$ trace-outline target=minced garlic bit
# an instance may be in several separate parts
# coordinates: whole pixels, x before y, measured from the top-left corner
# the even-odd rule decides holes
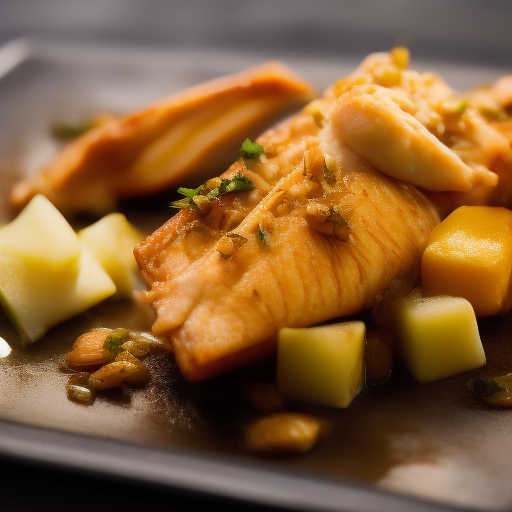
[[[327,221],[331,214],[331,209],[327,205],[320,203],[316,201],[310,201],[307,205],[306,210],[308,214],[313,217],[318,221],[323,223]]]
[[[329,206],[317,201],[311,200],[306,207],[306,214],[305,218],[309,227],[324,234],[332,236],[344,242],[348,241],[350,233],[350,226],[347,219],[352,215],[354,209],[350,206]]]
[[[233,232],[229,232],[224,235],[219,241],[217,245],[217,250],[223,259],[228,259],[232,257],[239,248],[247,242],[247,238],[239,234]]]

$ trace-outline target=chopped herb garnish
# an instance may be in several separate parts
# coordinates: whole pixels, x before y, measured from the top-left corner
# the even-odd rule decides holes
[[[182,187],[178,188],[177,192],[182,195],[183,195],[187,198],[191,199],[195,196],[199,194],[204,187],[204,184],[201,185],[195,189],[186,188]]]
[[[270,235],[268,231],[264,227],[262,223],[260,221],[256,235],[260,244],[264,246],[268,246],[270,239]]]
[[[104,342],[104,348],[111,352],[116,354],[122,351],[122,345],[129,339],[129,335],[128,331],[122,330],[123,329],[112,332],[114,333],[107,335]]]
[[[187,198],[183,198],[175,201],[172,201],[170,204],[171,207],[179,209],[183,209],[189,207],[195,207],[195,205],[192,205],[189,199]]]
[[[185,197],[181,199],[171,202],[169,206],[176,208],[181,209],[189,207],[193,208],[197,208],[197,206],[193,199],[195,196],[199,195],[204,187],[204,183],[195,189],[193,189],[182,187],[178,188],[177,192]]]
[[[325,162],[324,163],[323,178],[327,184],[333,186],[336,182],[336,176],[334,172],[330,169],[329,168]]]
[[[231,179],[223,179],[220,185],[208,192],[207,197],[215,197],[229,193],[234,192],[246,190],[250,190],[254,188],[254,184],[249,178],[242,174],[237,174]]]
[[[242,174],[237,174],[230,182],[226,187],[225,193],[236,192],[234,191],[250,190],[254,188],[254,184],[249,178]]]
[[[454,113],[460,116],[461,115],[463,114],[468,107],[469,105],[469,100],[467,99],[463,99],[465,100],[461,100],[458,104],[455,105],[454,109]]]
[[[493,394],[499,391],[504,391],[505,389],[500,385],[496,379],[492,378],[487,378],[480,377],[469,380],[467,383],[469,389],[476,395],[480,397],[484,398]]]
[[[315,123],[318,128],[323,128],[325,125],[325,116],[324,112],[325,108],[325,100],[314,100],[304,108],[304,111],[312,116]]]
[[[243,142],[239,152],[241,156],[245,159],[259,159],[260,155],[264,154],[264,147],[260,144],[253,142],[248,138]]]
[[[204,204],[207,200],[226,194],[239,191],[250,190],[254,188],[254,183],[249,178],[242,174],[237,174],[231,179],[222,179],[219,186],[212,189],[203,195],[201,193],[205,186],[204,184],[195,189],[181,188],[177,189],[179,193],[185,196],[184,198],[172,202],[169,206],[180,209],[190,207],[195,209],[205,205]]]
[[[54,123],[51,127],[51,132],[54,138],[63,141],[69,141],[79,137],[85,133],[89,130],[94,127],[94,124],[89,122],[85,122],[78,124]]]

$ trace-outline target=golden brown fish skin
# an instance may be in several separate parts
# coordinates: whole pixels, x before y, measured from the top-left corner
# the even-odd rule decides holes
[[[343,183],[339,191],[327,193],[309,188],[310,177],[297,173],[300,179],[295,183],[280,182],[268,196],[276,196],[246,218],[235,231],[248,240],[229,258],[223,258],[215,246],[172,281],[151,290],[151,299],[159,316],[153,328],[156,334],[171,337],[177,360],[183,374],[189,381],[198,381],[235,367],[250,364],[275,350],[275,334],[280,327],[311,325],[337,317],[355,314],[370,306],[375,298],[395,279],[407,274],[414,267],[424,248],[431,230],[438,222],[437,213],[424,196],[413,187],[390,179],[350,153],[344,164],[359,162],[357,167],[347,170],[347,165],[337,171],[338,182]],[[345,240],[325,235],[307,222],[304,212],[308,205],[320,203],[327,205],[337,205],[352,213],[349,220],[349,237]],[[308,188],[309,192],[294,204],[290,213],[279,216],[279,206],[299,192],[296,186]],[[256,227],[262,219],[266,220],[269,238],[268,244],[262,244]]]
[[[190,264],[199,258],[227,232],[235,229],[238,225],[282,177],[302,162],[306,140],[319,134],[319,129],[310,114],[300,112],[257,138],[257,142],[265,147],[265,157],[262,162],[238,160],[220,177],[228,180],[240,173],[251,179],[255,186],[253,190],[234,194],[227,194],[210,201],[209,209],[205,212],[186,209],[181,210],[135,248],[134,254],[143,275],[148,284],[156,286],[171,280]]]
[[[20,209],[37,193],[45,194],[67,217],[77,213],[102,214],[114,210],[121,198],[150,195],[173,187],[203,180],[202,175],[215,175],[230,164],[244,138],[258,135],[264,129],[302,106],[317,95],[314,87],[279,62],[269,62],[236,74],[226,76],[195,86],[157,101],[143,109],[92,129],[68,145],[40,172],[17,183],[11,193],[10,201],[13,208]],[[222,116],[232,116],[230,124]]]
[[[191,228],[189,240],[176,238],[159,254],[148,240],[138,258],[149,262],[151,289],[147,296],[157,313],[154,332],[172,340],[176,358],[185,377],[191,381],[198,381],[267,357],[275,348],[277,330],[284,326],[305,326],[361,312],[383,294],[405,295],[415,285],[419,261],[431,230],[439,221],[439,212],[453,206],[451,192],[437,193],[435,206],[420,189],[385,175],[347,145],[339,128],[340,123],[351,121],[336,117],[341,111],[336,108],[338,98],[355,87],[366,84],[400,89],[412,103],[410,113],[441,140],[446,133],[445,143],[469,166],[481,166],[504,177],[510,170],[507,158],[510,147],[480,122],[448,125],[453,112],[444,112],[446,101],[456,99],[450,89],[437,77],[403,73],[402,53],[373,55],[348,79],[339,81],[327,90],[323,98],[308,106],[299,117],[307,113],[321,129],[298,138],[282,130],[270,140],[264,135],[260,140],[265,147],[267,159],[256,172],[261,177],[271,170],[267,163],[280,152],[283,165],[289,152],[293,165],[277,171],[281,179],[271,187],[262,187],[252,196],[245,192],[228,197],[234,206],[243,204],[243,219],[230,224],[233,233],[222,232],[215,204],[203,223],[179,221]],[[486,203],[497,190],[477,186],[455,199]],[[197,248],[193,242],[194,226],[213,227],[213,234],[204,235],[208,242]],[[167,229],[157,235],[163,241],[175,227],[171,219]],[[336,184],[332,185],[329,172],[335,172]],[[176,261],[180,271],[174,272]]]

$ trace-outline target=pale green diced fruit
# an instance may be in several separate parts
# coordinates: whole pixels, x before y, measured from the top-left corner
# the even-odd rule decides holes
[[[24,345],[37,341],[51,328],[66,320],[83,312],[115,293],[116,289],[113,282],[97,261],[86,249],[82,249],[76,262],[59,270],[43,272],[39,266],[0,251],[0,300],[8,316],[21,338]]]
[[[142,280],[133,252],[134,247],[140,243],[144,237],[141,232],[132,225],[122,213],[113,213],[107,215],[91,225],[78,232],[79,239],[94,255],[115,283],[117,288],[116,298],[130,298],[134,290],[143,287]]]
[[[282,328],[278,334],[277,365],[277,384],[289,399],[329,407],[344,408],[348,406],[362,387],[364,372],[364,355],[365,325],[361,320],[308,328]]]
[[[14,220],[0,229],[0,252],[8,253],[30,265],[36,265],[45,269],[56,269],[75,262],[80,255],[81,245],[73,229],[61,214],[46,197],[37,194]]]
[[[386,307],[391,319],[391,326],[396,336],[398,352],[406,368],[417,381],[422,383],[432,381],[474,369],[485,364],[486,360],[474,311],[470,303],[466,299],[447,296],[423,298],[416,289],[409,297],[391,301]]]

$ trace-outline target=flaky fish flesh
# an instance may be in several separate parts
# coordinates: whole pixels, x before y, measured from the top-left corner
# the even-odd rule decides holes
[[[307,326],[362,312],[383,295],[406,295],[417,282],[417,267],[431,231],[452,206],[465,202],[481,203],[506,202],[510,192],[506,183],[500,197],[498,182],[512,171],[510,141],[483,116],[477,107],[456,95],[440,78],[430,73],[421,74],[408,69],[408,54],[403,48],[369,56],[353,74],[329,87],[321,99],[315,100],[294,117],[256,139],[263,154],[243,156],[221,176],[186,194],[182,210],[135,248],[135,257],[150,288],[146,295],[158,315],[153,327],[155,334],[170,339],[182,373],[190,381],[198,381],[269,357],[275,349],[277,331],[284,326]],[[230,186],[241,179],[245,187]]]

